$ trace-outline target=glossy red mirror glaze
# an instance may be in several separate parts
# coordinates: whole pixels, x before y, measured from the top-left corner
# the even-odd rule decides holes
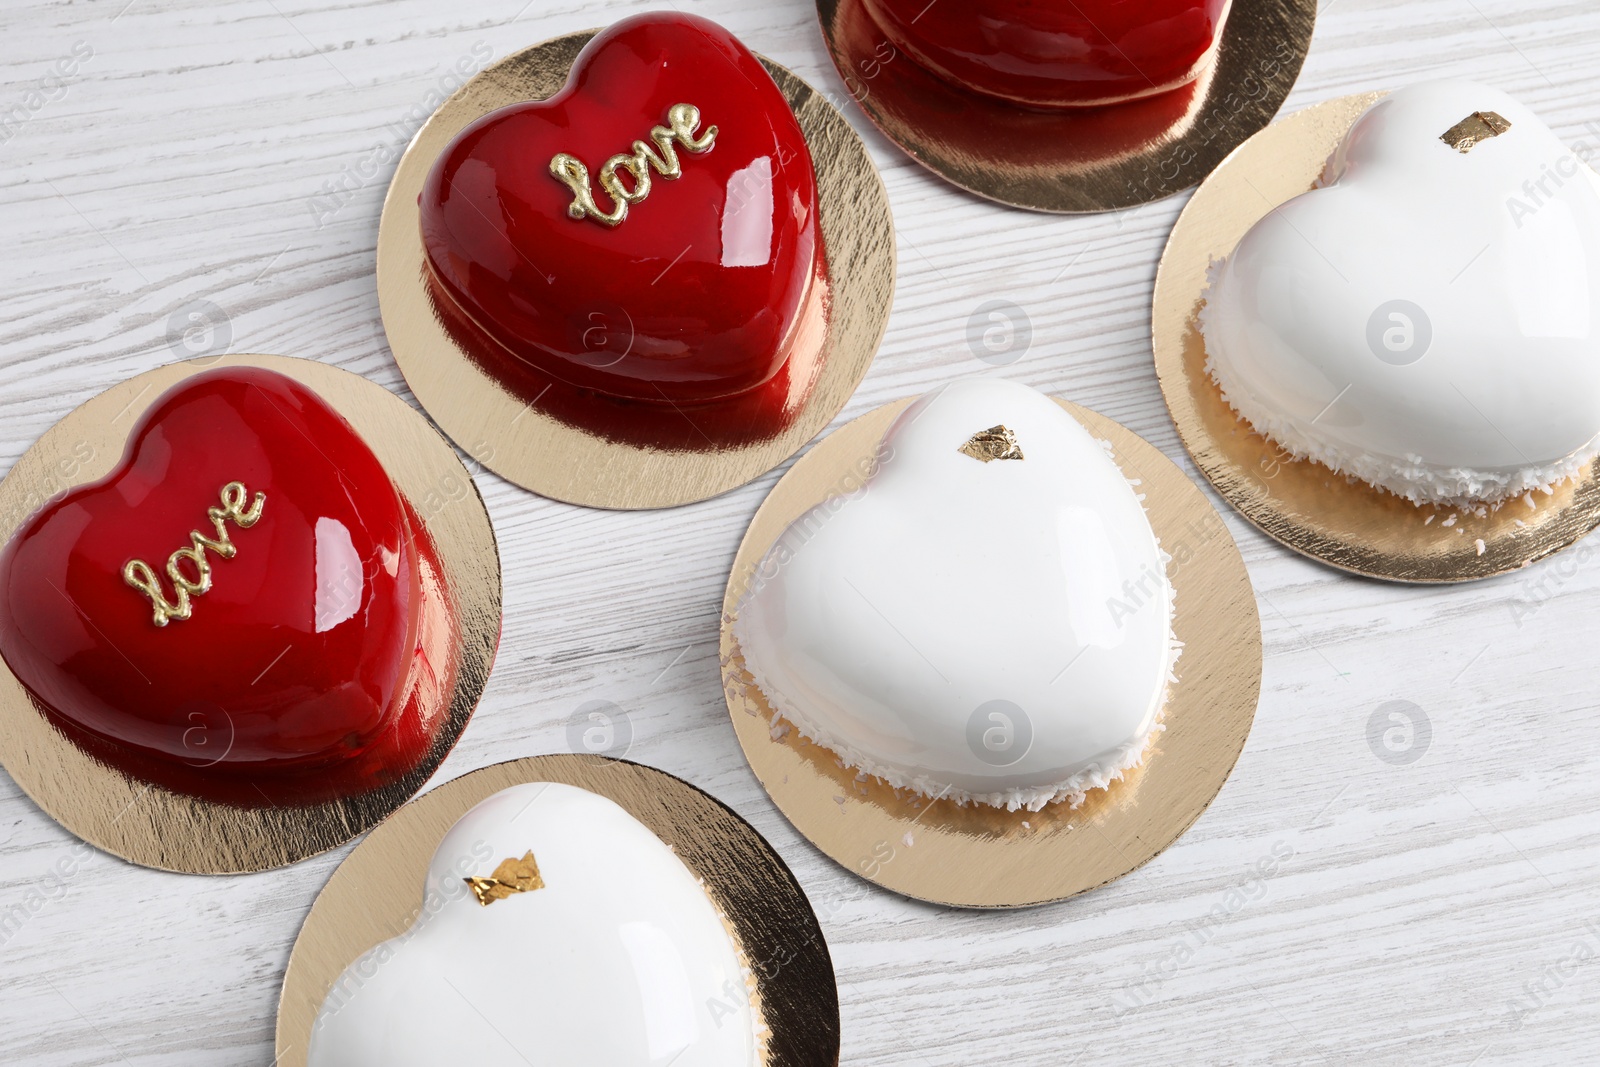
[[[1174,89],[1194,79],[1204,68],[1227,13],[1230,0],[967,0],[929,4],[926,0],[863,0],[870,14],[892,44],[941,77],[978,92],[1028,106],[1048,108],[1092,106],[1128,100]]]
[[[636,447],[678,452],[694,452],[743,447],[771,438],[787,429],[804,407],[822,370],[830,283],[819,273],[811,286],[801,310],[790,355],[773,379],[739,396],[699,404],[650,402],[606,396],[572,386],[521,362],[510,368],[504,363],[504,350],[432,283],[427,287],[433,312],[460,350],[510,393],[548,417],[604,439]]]
[[[443,601],[439,569],[429,543],[378,460],[346,421],[304,385],[265,369],[229,368],[194,376],[155,401],[131,435],[120,465],[104,479],[56,498],[19,530],[0,557],[0,653],[12,671],[55,720],[96,755],[174,787],[207,793],[201,782],[282,780],[315,771],[323,792],[369,790],[409,770],[429,751],[437,724],[420,721],[417,688],[436,685],[450,654],[433,647],[424,600]],[[206,559],[210,587],[188,596],[187,617],[175,612],[181,583],[167,570],[178,549],[190,550],[177,571],[191,589],[206,585],[196,554]],[[241,484],[231,503],[261,506],[248,522],[244,508],[230,511],[227,486]],[[129,581],[130,563],[145,561],[142,589]]]
[[[501,108],[466,128],[442,153],[426,181],[419,204],[425,257],[436,283],[503,351],[477,354],[506,377],[517,378],[526,367],[577,388],[637,402],[701,403],[745,394],[773,380],[783,366],[822,247],[814,173],[808,149],[787,101],[756,58],[726,30],[698,16],[652,14],[626,19],[594,38],[576,60],[567,87],[550,99]],[[583,165],[597,211],[610,213],[616,200],[601,189],[601,169],[614,155],[633,155],[635,142],[647,143],[680,103],[698,109],[697,121],[673,145],[681,175],[672,179],[645,165],[650,190],[614,225],[591,216],[573,218],[574,187],[552,173],[552,161],[562,153]],[[635,193],[643,186],[624,169],[621,187]],[[693,150],[686,142],[707,137],[717,129],[709,146]]]

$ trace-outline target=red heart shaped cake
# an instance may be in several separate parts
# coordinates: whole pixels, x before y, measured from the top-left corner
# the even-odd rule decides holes
[[[626,19],[595,37],[577,57],[566,87],[549,99],[503,107],[467,127],[444,149],[427,178],[419,203],[425,258],[436,289],[492,341],[497,351],[474,353],[491,374],[514,385],[530,372],[606,397],[677,405],[719,401],[751,393],[777,378],[787,362],[823,256],[815,178],[808,148],[787,100],[759,61],[729,32],[701,17],[652,14]]]
[[[1209,64],[1229,8],[1229,0],[969,0],[959,3],[930,3],[926,0],[864,0],[868,11],[892,44],[940,77],[980,93],[1027,106],[1045,108],[1093,106],[1128,101],[1177,88],[1195,79]]]
[[[149,781],[227,801],[266,782],[271,801],[305,802],[376,789],[412,769],[429,751],[439,725],[434,694],[451,683],[453,641],[440,639],[449,602],[430,540],[370,448],[343,418],[308,388],[283,375],[257,368],[228,368],[193,376],[158,399],[135,428],[122,461],[108,477],[54,499],[20,528],[0,556],[0,656],[59,726],[93,754]]]

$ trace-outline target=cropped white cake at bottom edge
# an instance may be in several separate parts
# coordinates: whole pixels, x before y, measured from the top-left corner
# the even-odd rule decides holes
[[[1287,202],[1254,225],[1227,259],[1213,264],[1199,320],[1210,374],[1227,402],[1252,428],[1298,458],[1314,460],[1413,502],[1477,509],[1549,489],[1579,473],[1600,449],[1600,180],[1535,114],[1499,90],[1462,80],[1414,84],[1382,98],[1358,119],[1328,163],[1318,187]]]
[[[1053,400],[1025,386],[994,378],[954,382],[908,406],[882,438],[876,470],[857,493],[836,495],[793,522],[763,559],[735,611],[733,634],[745,666],[777,718],[861,772],[931,797],[1035,811],[1054,801],[1078,802],[1142,762],[1160,721],[1180,647],[1173,634],[1174,598],[1163,554],[1135,489],[1100,443]]]
[[[423,909],[412,929],[364,954],[339,977],[316,1018],[307,1067],[437,1067],[442,1064],[499,1063],[603,1064],[616,1067],[754,1067],[760,1062],[758,1024],[747,989],[747,970],[719,912],[695,876],[650,830],[609,799],[566,784],[536,783],[507,788],[474,807],[445,835],[430,865]]]

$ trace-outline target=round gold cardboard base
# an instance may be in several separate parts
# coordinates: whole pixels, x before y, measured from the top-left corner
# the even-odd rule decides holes
[[[878,779],[860,780],[829,751],[802,739],[792,728],[774,740],[771,708],[746,670],[732,631],[734,612],[762,558],[791,522],[832,495],[857,485],[884,432],[909,399],[879,409],[832,433],[792,467],[760,507],[738,551],[725,596],[721,642],[725,692],[733,723],[750,765],[778,807],[804,836],[839,864],[886,889],[934,903],[977,908],[1020,907],[1062,900],[1122,877],[1155,857],[1189,828],[1221,789],[1247,738],[1258,703],[1262,664],[1261,629],[1248,573],[1223,521],[1198,488],[1153,446],[1106,417],[1058,399],[1097,439],[1107,440],[1124,475],[1138,480],[1154,530],[1172,559],[1167,568],[1176,592],[1176,636],[1185,644],[1164,721],[1145,763],[1107,790],[1096,791],[1076,810],[1057,804],[1035,813],[977,805],[962,807],[891,788]]]
[[[275,1065],[303,1067],[315,1018],[335,980],[351,962],[379,943],[404,933],[420,913],[429,862],[443,835],[476,804],[507,787],[533,782],[559,782],[583,788],[615,801],[657,835],[700,878],[732,927],[757,980],[758,1008],[770,1030],[762,1067],[831,1067],[838,1063],[840,1044],[839,1004],[831,960],[821,929],[803,891],[773,848],[735,812],[695,787],[667,773],[627,761],[589,755],[549,755],[484,767],[427,792],[375,829],[337,869],[313,905],[292,951],[279,1004]],[[463,1061],[482,1059],[464,1052]]]
[[[1591,463],[1579,479],[1557,486],[1551,496],[1536,495],[1533,509],[1516,500],[1482,516],[1448,507],[1418,507],[1393,494],[1336,473],[1316,461],[1298,460],[1253,430],[1228,406],[1205,367],[1206,352],[1198,324],[1210,262],[1230,256],[1250,227],[1288,200],[1309,190],[1356,119],[1385,93],[1371,93],[1332,100],[1292,115],[1252,137],[1203,184],[1182,213],[1170,237],[1157,274],[1152,319],[1154,357],[1159,383],[1182,441],[1205,477],[1248,521],[1289,548],[1334,567],[1365,576],[1407,583],[1448,583],[1485,578],[1516,570],[1573,544],[1600,525],[1600,479]]]
[[[1295,83],[1310,46],[1317,13],[1317,0],[1234,0],[1212,66],[1191,85],[1154,97],[1111,106],[1060,111],[1029,110],[967,92],[938,78],[891,45],[858,0],[816,0],[829,51],[849,90],[875,125],[918,162],[946,180],[977,195],[1016,207],[1055,213],[1106,212],[1166,198],[1198,183],[1247,137],[1269,123]]]
[[[414,395],[442,429],[466,451],[504,478],[541,495],[579,505],[619,509],[659,508],[699,501],[745,484],[786,460],[832,421],[866,373],[882,339],[894,293],[896,264],[893,224],[886,192],[863,143],[843,116],[801,79],[769,60],[762,60],[792,106],[813,155],[830,284],[819,375],[799,412],[777,436],[742,446],[700,450],[662,449],[608,440],[559,420],[516,397],[477,366],[439,316],[429,292],[420,233],[418,197],[433,162],[459,131],[480,117],[507,104],[548,97],[563,86],[575,57],[596,30],[536,44],[489,67],[448,99],[420,130],[400,161],[385,201],[379,233],[377,273],[381,314],[391,349]]]
[[[459,661],[445,723],[427,760],[390,787],[358,797],[308,806],[286,806],[236,807],[175,793],[132,777],[95,760],[50,724],[15,677],[0,662],[0,762],[24,791],[50,816],[81,839],[137,865],[187,873],[214,874],[254,872],[288,864],[337,846],[367,830],[409,799],[428,779],[460,737],[482,693],[498,646],[501,611],[500,569],[494,533],[475,484],[448,442],[398,396],[350,372],[311,360],[265,355],[229,355],[170,365],[132,378],[87,401],[44,434],[0,484],[0,543],[4,543],[49,498],[105,476],[121,459],[129,432],[156,399],[184,379],[220,366],[252,366],[283,373],[311,388],[347,419],[371,448],[433,537],[457,611]]]

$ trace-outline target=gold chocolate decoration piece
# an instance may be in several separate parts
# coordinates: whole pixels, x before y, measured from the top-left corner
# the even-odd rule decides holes
[[[1110,418],[1057,399],[1094,439],[1109,442],[1114,460],[1127,478],[1139,480],[1151,526],[1171,559],[1166,568],[1175,591],[1174,633],[1184,645],[1162,723],[1144,763],[1107,789],[1093,791],[1079,808],[1053,804],[1038,812],[953,803],[903,791],[844,767],[833,752],[804,740],[794,728],[774,731],[773,707],[749,673],[733,633],[736,608],[760,575],[760,563],[792,522],[858,479],[879,449],[883,434],[911,401],[901,400],[854,420],[819,442],[793,465],[760,506],[738,550],[724,597],[720,644],[725,695],[734,729],[750,766],[776,805],[801,834],[843,867],[892,892],[940,904],[976,908],[1013,908],[1060,900],[1109,883],[1152,860],[1182,835],[1218,794],[1242,749],[1254,719],[1262,672],[1261,628],[1249,576],[1222,517],[1188,476],[1156,448]]]
[[[515,484],[551,499],[591,507],[630,509],[671,507],[706,499],[746,484],[788,460],[834,420],[866,374],[882,339],[895,292],[895,233],[890,204],[877,167],[853,124],[821,93],[780,65],[761,59],[796,116],[814,164],[827,277],[815,280],[788,366],[791,385],[780,428],[772,435],[698,445],[699,408],[679,409],[691,444],[603,437],[562,418],[547,402],[520,396],[483,369],[452,327],[431,290],[421,236],[418,199],[432,165],[452,139],[473,122],[506,105],[548,98],[564,89],[573,63],[594,34],[584,31],[532,45],[490,65],[449,98],[421,128],[399,163],[385,200],[378,238],[377,287],[385,334],[409,389],[436,424],[476,461]],[[606,310],[613,328],[625,329],[626,308]]]
[[[1173,90],[1105,106],[1039,110],[991,99],[939,78],[887,39],[862,0],[815,0],[823,35],[845,89],[873,123],[915,161],[956,186],[1002,204],[1044,212],[1083,213],[1114,211],[1172,196],[1194,186],[1246,138],[1269,123],[1291,90],[1311,45],[1319,0],[1231,0],[1217,43],[1199,60],[1194,81]]]
[[[225,523],[231,521],[242,529],[249,529],[260,520],[266,500],[265,494],[258,492],[251,504],[248,490],[241,482],[231,482],[221,490],[221,507],[213,506],[207,510],[217,536],[209,538],[197,530],[191,531],[191,546],[175,551],[167,562],[166,571],[174,586],[175,598],[167,599],[164,588],[151,566],[141,559],[130,560],[122,570],[125,583],[147,596],[153,604],[153,623],[164,628],[172,618],[186,622],[193,614],[191,597],[206,594],[212,587],[211,565],[205,553],[208,549],[226,560],[236,556],[237,548],[231,541]],[[186,560],[195,567],[195,578],[191,579],[183,572],[182,565]]]
[[[1180,438],[1202,474],[1245,519],[1287,547],[1335,568],[1375,578],[1406,583],[1445,583],[1481,579],[1514,571],[1570,546],[1600,526],[1600,478],[1593,463],[1576,479],[1495,510],[1466,511],[1444,506],[1419,506],[1313,461],[1298,459],[1251,429],[1228,405],[1206,369],[1207,354],[1198,323],[1211,264],[1228,258],[1251,227],[1286,202],[1316,187],[1329,160],[1357,119],[1386,94],[1370,93],[1327,101],[1279,121],[1248,141],[1202,185],[1180,216],[1168,242],[1157,274],[1152,315],[1152,341],[1157,379]]]
[[[490,877],[468,876],[464,880],[482,906],[487,906],[496,901],[505,899],[515,894],[528,892],[545,888],[533,854],[530,849],[520,860],[507,858],[501,862]]]
[[[645,200],[651,189],[650,169],[654,168],[664,179],[678,179],[683,171],[673,142],[681,143],[688,152],[702,153],[713,147],[719,128],[713,124],[697,137],[695,131],[700,121],[700,111],[694,105],[679,103],[668,110],[668,125],[653,127],[649,135],[655,146],[641,140],[633,141],[632,154],[619,154],[610,158],[600,169],[599,185],[613,200],[613,209],[607,213],[598,207],[592,193],[589,172],[581,161],[568,153],[558,153],[550,162],[550,173],[569,187],[575,197],[567,212],[576,221],[589,217],[614,228],[625,219],[630,205]],[[618,170],[625,170],[631,175],[633,186],[630,190],[622,182]]]
[[[1478,111],[1470,115],[1441,135],[1441,141],[1463,154],[1469,153],[1473,148],[1482,142],[1504,134],[1512,128],[1511,122],[1495,112]]]
[[[974,434],[957,451],[986,464],[996,460],[1024,460],[1024,454],[1012,429],[1000,424]]]
[[[484,767],[429,790],[374,829],[334,871],[309,911],[289,958],[277,1013],[275,1067],[304,1067],[316,1017],[345,968],[381,943],[404,934],[432,908],[432,898],[463,892],[451,873],[444,884],[429,881],[429,867],[442,836],[476,805],[506,788],[536,782],[556,782],[584,789],[615,802],[657,836],[696,876],[723,918],[749,974],[725,996],[746,996],[767,1032],[755,1062],[758,1067],[838,1067],[840,1048],[840,1012],[834,972],[822,928],[805,894],[777,852],[738,814],[701,790],[669,774],[634,763],[586,754],[533,757]]]
[[[0,662],[0,761],[20,788],[65,829],[97,848],[144,867],[198,874],[236,874],[284,866],[339,846],[371,828],[412,797],[430,779],[462,733],[483,691],[498,643],[501,617],[500,567],[492,526],[472,478],[453,447],[409,403],[377,383],[323,362],[278,356],[231,354],[162,366],[114,386],[62,418],[17,461],[0,485],[0,543],[6,542],[42,501],[107,476],[124,453],[129,430],[159,396],[196,375],[221,367],[257,367],[282,373],[314,391],[344,417],[367,444],[423,525],[436,550],[439,570],[430,574],[419,641],[426,641],[430,663],[456,665],[438,684],[418,684],[415,697],[422,721],[439,723],[432,748],[419,765],[367,794],[311,804],[287,804],[267,779],[260,780],[258,803],[221,802],[176,792],[111,767],[76,745],[40,709],[14,675]],[[263,517],[242,484],[230,485],[210,514],[242,527]],[[203,744],[209,725],[200,724],[185,730],[185,745]],[[197,542],[222,556],[223,531]],[[186,579],[196,578],[194,567],[184,564]],[[238,550],[251,551],[248,536]]]

